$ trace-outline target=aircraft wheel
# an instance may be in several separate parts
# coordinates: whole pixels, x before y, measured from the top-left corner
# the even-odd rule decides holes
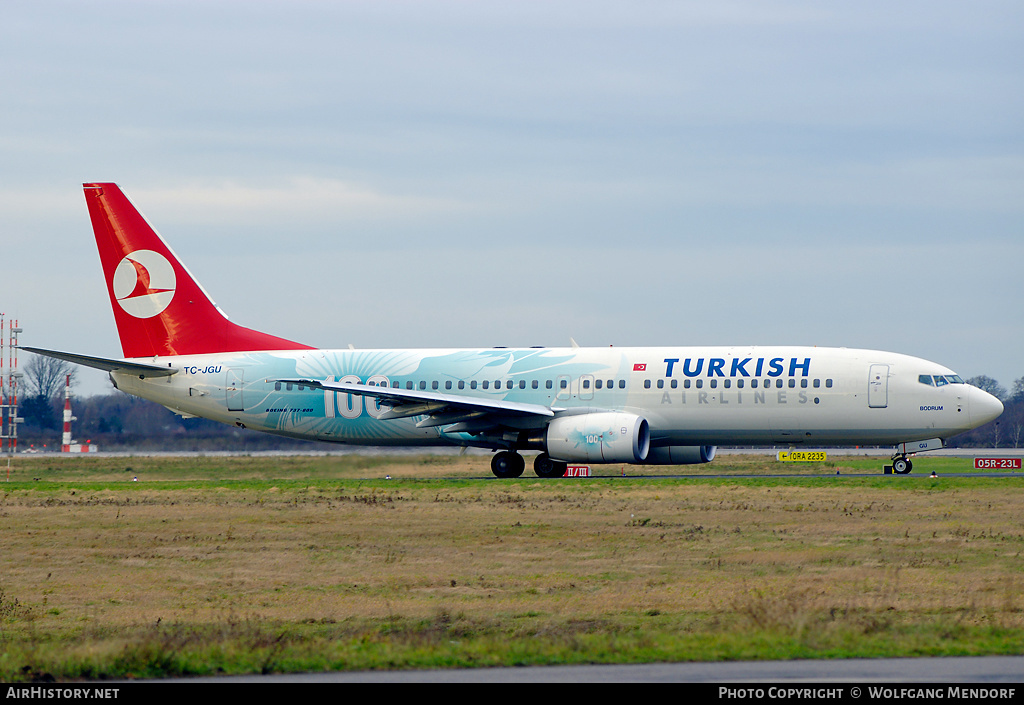
[[[893,471],[898,474],[909,474],[912,469],[912,462],[906,458],[896,458],[893,463]]]
[[[509,451],[502,451],[497,453],[492,457],[491,466],[492,471],[495,476],[501,478],[513,478],[521,476],[525,468],[525,460],[517,453]]]
[[[567,464],[564,462],[553,460],[550,456],[545,453],[541,453],[536,459],[534,463],[534,471],[537,476],[544,478],[562,477],[565,473]]]

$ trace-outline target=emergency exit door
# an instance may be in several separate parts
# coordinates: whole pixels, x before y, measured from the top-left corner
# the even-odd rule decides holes
[[[244,379],[244,370],[240,368],[228,368],[226,375],[226,405],[228,411],[244,411],[243,393]]]

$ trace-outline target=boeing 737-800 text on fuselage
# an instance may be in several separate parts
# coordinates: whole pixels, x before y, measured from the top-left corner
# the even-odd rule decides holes
[[[492,470],[499,477],[520,476],[525,464],[520,451],[540,451],[533,468],[540,477],[562,476],[567,463],[685,464],[711,461],[719,444],[893,445],[896,471],[910,471],[910,453],[942,447],[944,439],[992,420],[1003,411],[1000,401],[939,364],[901,354],[844,348],[731,346],[727,347],[321,350],[231,323],[114,183],[88,183],[83,186],[125,359],[111,359],[33,348],[27,350],[106,370],[119,390],[163,404],[175,412],[286,436],[360,445],[465,446],[493,449]]]

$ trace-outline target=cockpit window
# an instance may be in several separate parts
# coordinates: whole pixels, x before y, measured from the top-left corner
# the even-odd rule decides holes
[[[963,379],[958,375],[919,375],[919,382],[926,385],[940,387],[949,384],[964,384]]]

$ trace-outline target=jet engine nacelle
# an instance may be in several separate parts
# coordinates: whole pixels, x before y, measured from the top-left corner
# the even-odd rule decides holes
[[[573,462],[608,463],[622,462],[629,463],[643,463],[647,457],[650,446],[650,432],[647,420],[634,414],[619,412],[595,412],[584,414],[564,416],[555,419],[548,424],[546,435],[546,450],[551,457],[562,461]]]
[[[703,446],[672,446],[651,448],[643,464],[674,465],[700,464],[710,462],[715,458],[717,447],[713,446],[701,445]]]

